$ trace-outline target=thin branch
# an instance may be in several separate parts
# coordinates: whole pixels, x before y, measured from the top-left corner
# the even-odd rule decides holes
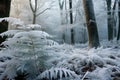
[[[47,8],[35,15],[38,16],[50,9],[52,8],[49,8],[51,7]]]
[[[84,80],[86,76],[87,76],[89,72],[87,71],[81,80]]]
[[[40,9],[46,4],[44,3],[40,4],[37,8],[37,11],[39,11],[39,9]]]
[[[38,16],[45,12],[53,7],[53,5],[51,5],[55,2],[53,1],[52,0],[50,7],[47,8],[40,12],[38,12],[38,14],[35,15]]]

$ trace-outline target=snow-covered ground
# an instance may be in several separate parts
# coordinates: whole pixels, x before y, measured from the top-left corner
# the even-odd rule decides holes
[[[103,41],[101,42],[102,46],[100,48],[96,49],[88,49],[87,44],[78,44],[74,46],[66,44],[50,46],[45,49],[48,50],[50,55],[54,54],[54,57],[50,59],[47,61],[53,65],[50,67],[57,68],[65,68],[75,72],[79,76],[81,80],[120,80],[120,43],[116,44],[117,43],[112,43],[105,41]],[[1,53],[0,58],[0,73],[4,72],[5,68],[5,63],[7,64],[11,58],[6,52],[6,54],[2,54],[2,52],[0,52]],[[5,57],[8,56],[10,57]]]
[[[102,45],[103,46],[97,49],[88,49],[86,46],[85,48],[86,44],[81,46],[80,45],[76,47],[76,46],[65,45],[65,44],[58,47],[56,48],[61,50],[57,50],[58,52],[61,56],[61,59],[59,55],[58,58],[54,60],[53,59],[53,63],[57,66],[55,67],[61,67],[69,69],[76,72],[77,74],[81,75],[81,80],[84,75],[85,75],[85,78],[89,78],[86,80],[120,80],[120,44],[113,43],[102,41],[101,43]]]

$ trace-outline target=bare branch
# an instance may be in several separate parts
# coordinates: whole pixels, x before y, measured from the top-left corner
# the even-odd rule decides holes
[[[35,15],[38,16],[50,9],[52,8],[49,8],[51,7],[47,8]]]
[[[47,11],[48,10],[49,10],[53,7],[52,3],[53,5],[54,1],[52,1],[50,6],[47,8],[40,12],[37,12],[39,13],[35,15],[38,16]]]
[[[61,2],[61,0],[57,0],[59,1],[59,6],[62,11],[65,1],[64,3],[64,1]]]

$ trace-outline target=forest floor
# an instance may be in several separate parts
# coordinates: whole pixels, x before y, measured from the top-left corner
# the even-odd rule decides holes
[[[82,80],[120,80],[120,43],[115,42],[111,42],[103,41],[101,43],[102,46],[96,49],[89,49],[87,46],[87,44],[77,44],[73,46],[71,45],[65,44],[54,46],[49,50],[49,54],[53,54],[53,53],[57,54],[53,58],[49,60],[52,64],[52,67],[58,67],[65,68],[69,69],[73,71],[78,75],[79,75]],[[5,63],[9,62],[9,59],[10,61],[12,57],[7,57],[8,55],[7,53],[5,54],[0,55],[0,74],[2,74],[4,72],[5,68]]]

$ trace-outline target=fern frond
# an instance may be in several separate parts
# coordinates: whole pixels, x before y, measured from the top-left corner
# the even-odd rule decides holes
[[[73,79],[71,78],[75,79],[73,78],[78,78],[78,75],[73,71],[63,68],[52,68],[50,69],[45,71],[38,76],[37,79],[44,80],[44,79],[53,80],[57,80],[55,79],[59,80],[58,79],[68,78]]]

